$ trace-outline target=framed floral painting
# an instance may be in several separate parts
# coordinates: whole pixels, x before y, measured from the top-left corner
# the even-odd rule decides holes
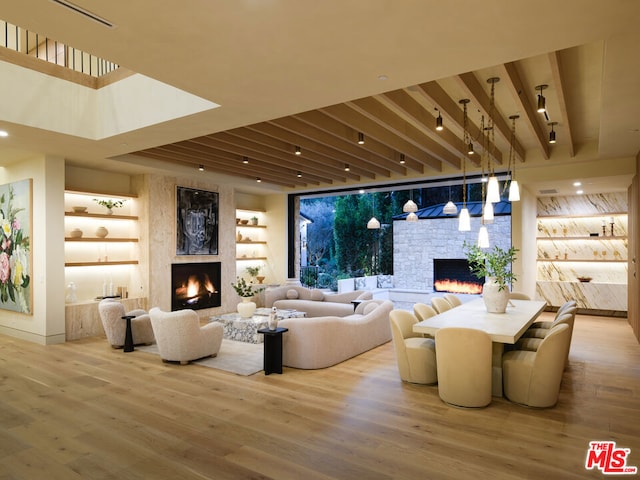
[[[0,185],[0,225],[2,231],[0,235],[0,308],[27,314],[32,314],[31,269],[32,262],[30,241],[32,218],[32,179]]]

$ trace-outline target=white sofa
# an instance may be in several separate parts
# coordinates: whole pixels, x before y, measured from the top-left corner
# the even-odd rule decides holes
[[[359,291],[354,291],[341,294],[336,294],[316,289],[311,289],[299,286],[285,286],[287,285],[269,289],[265,291],[265,307],[270,307],[274,306],[279,309],[292,309],[305,312],[307,317],[315,317],[331,315],[336,316],[343,317],[354,313],[353,300],[368,300],[372,298],[371,292]]]
[[[303,369],[317,369],[331,366],[353,357],[387,342],[391,340],[391,335],[389,315],[393,308],[393,302],[386,300],[368,300],[360,304],[356,309],[355,313],[344,317],[334,316],[327,316],[308,318],[294,318],[281,320],[277,326],[290,329],[283,336],[283,365]]]

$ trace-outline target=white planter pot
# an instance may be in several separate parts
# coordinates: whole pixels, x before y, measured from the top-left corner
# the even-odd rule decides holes
[[[237,305],[237,310],[242,318],[251,318],[254,313],[256,309],[256,303],[250,300],[250,298],[243,298],[243,301]]]
[[[494,277],[487,277],[486,281],[483,286],[483,299],[488,313],[505,313],[509,298],[509,289],[505,287],[505,288],[499,291],[499,284],[496,282]]]

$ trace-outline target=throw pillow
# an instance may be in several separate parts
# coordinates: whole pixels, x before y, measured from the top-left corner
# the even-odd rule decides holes
[[[377,278],[377,288],[393,288],[393,276],[391,275],[378,275]]]
[[[358,277],[356,278],[355,279],[355,289],[358,290],[364,289],[366,286],[366,277]]]
[[[297,299],[299,296],[299,294],[297,290],[293,289],[289,289],[286,293],[287,300],[288,299]]]
[[[363,311],[363,315],[367,315],[377,308],[378,306],[378,304],[374,302],[371,302],[364,306]]]
[[[315,289],[310,291],[310,299],[314,301],[323,301],[324,299],[324,295],[322,291],[320,290]]]

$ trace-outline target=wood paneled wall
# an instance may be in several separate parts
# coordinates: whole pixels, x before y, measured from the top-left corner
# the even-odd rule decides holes
[[[640,274],[639,270],[640,252],[640,152],[636,157],[636,174],[629,189],[629,213],[628,217],[629,223],[628,228],[629,241],[628,290],[628,319],[636,337],[640,342],[640,282],[638,278]]]

